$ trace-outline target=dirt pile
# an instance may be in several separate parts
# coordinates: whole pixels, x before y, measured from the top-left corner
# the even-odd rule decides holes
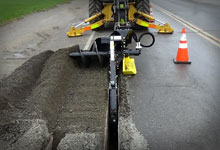
[[[60,141],[66,134],[85,133],[96,133],[103,139],[105,139],[107,110],[107,92],[108,87],[107,68],[97,67],[97,64],[91,65],[90,68],[79,68],[78,63],[68,56],[70,52],[78,50],[79,46],[74,46],[69,48],[61,49],[54,53],[49,51],[32,58],[6,79],[2,80],[1,85],[1,90],[0,94],[1,100],[1,117],[3,118],[0,123],[1,138],[0,139],[0,146],[10,149],[22,147],[25,143],[21,144],[26,134],[33,133],[32,130],[33,125],[32,121],[38,119],[46,121],[48,130],[53,136],[53,149],[56,149]],[[40,142],[41,141],[47,142],[50,136],[46,135],[41,136]],[[102,140],[100,146],[102,150],[104,146],[104,140]],[[38,57],[41,61],[40,62],[36,61]]]
[[[22,113],[22,110],[24,110],[28,102],[27,101],[27,97],[31,95],[32,89],[34,88],[35,84],[41,73],[43,66],[45,62],[53,53],[52,51],[47,51],[33,57],[18,68],[9,76],[8,77],[1,80],[0,85],[0,113],[1,123],[5,123],[9,122],[15,118],[19,116],[18,113]]]
[[[36,119],[34,120],[26,120],[27,123],[28,121],[28,127],[30,124],[30,126],[21,137],[16,140],[16,142],[10,144],[7,149],[10,150],[38,150],[43,148],[44,149],[48,150],[52,148],[52,144],[51,142],[53,139],[53,137],[49,134],[47,126],[45,121],[44,120]],[[23,120],[21,121],[26,121],[24,120]],[[22,125],[20,124],[19,124],[17,125]],[[25,125],[24,127],[26,127]]]
[[[89,68],[85,68],[79,67],[77,61],[69,57],[69,53],[73,51],[78,51],[78,45],[73,47],[61,49],[56,52],[47,51],[31,58],[8,77],[2,80],[0,84],[0,115],[1,119],[0,124],[0,147],[6,149],[29,149],[33,150],[42,149],[57,149],[61,150],[70,149],[105,149],[107,146],[107,126],[108,104],[108,67],[102,67],[95,62],[91,63]],[[119,80],[120,101],[119,104],[119,129],[120,149],[124,150],[147,149],[147,143],[143,136],[137,130],[132,120],[131,111],[129,104],[127,86],[127,77],[120,75]]]
[[[24,119],[24,111],[28,106],[28,102],[29,104],[28,98],[31,94],[36,82],[40,75],[43,67],[46,61],[53,53],[52,51],[46,51],[33,57],[18,68],[8,77],[1,80],[0,85],[0,119],[1,117],[0,126],[0,147],[4,149],[9,149],[14,147],[12,145],[28,131],[36,121],[28,119]]]
[[[51,57],[47,61],[31,97],[33,103],[32,106],[34,107],[29,107],[29,112],[33,112],[31,118],[45,118],[48,122],[49,131],[53,132],[54,138],[53,146],[56,147],[61,139],[67,134],[74,133],[82,133],[80,132],[88,133],[101,132],[102,137],[104,138],[106,115],[107,117],[107,89],[108,87],[107,68],[100,68],[95,65],[89,68],[80,68],[76,61],[75,61],[67,55],[72,51],[78,50],[77,46],[74,47],[60,50]]]
[[[104,147],[100,144],[103,143],[103,136],[99,134],[95,133],[77,133],[75,134],[68,134],[63,138],[59,144],[57,149],[60,150],[74,150],[72,149],[79,150],[85,150],[83,149],[90,150],[102,150],[103,148]],[[84,142],[81,142],[82,141]]]

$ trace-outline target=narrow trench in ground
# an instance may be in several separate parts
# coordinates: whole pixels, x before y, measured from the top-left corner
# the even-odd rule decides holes
[[[92,69],[86,70],[82,69],[82,73],[79,73],[84,75],[80,77],[84,80],[78,80],[78,86],[75,85],[76,78],[74,76],[70,80],[67,91],[65,91],[69,94],[64,94],[65,96],[62,98],[66,99],[66,95],[72,95],[69,100],[64,102],[60,111],[59,116],[57,116],[57,122],[53,129],[52,128],[54,140],[53,141],[53,145],[52,149],[57,150],[57,147],[60,142],[65,136],[66,133],[89,132],[99,131],[103,130],[103,121],[102,121],[105,116],[100,117],[95,119],[102,122],[96,121],[96,126],[91,127],[91,124],[95,124],[94,120],[88,120],[88,124],[84,127],[78,127],[70,128],[71,124],[76,125],[76,121],[81,117],[79,116],[71,117],[75,118],[79,118],[72,120],[70,119],[66,121],[64,120],[72,115],[74,115],[71,111],[67,114],[63,112],[65,112],[72,109],[68,108],[75,108],[74,102],[81,100],[82,102],[80,106],[77,102],[77,110],[82,110],[78,107],[83,107],[92,114],[92,109],[97,111],[97,112],[101,113],[105,112],[106,107],[100,107],[100,102],[102,101],[105,106],[108,99],[107,95],[108,91],[108,81],[107,68],[100,72],[100,68],[99,67],[96,69],[92,67]],[[119,99],[118,103],[120,111],[118,115],[125,117],[129,116],[130,112],[130,108],[128,104],[127,97],[127,78],[122,75],[118,70],[119,77],[118,75],[119,93]],[[91,78],[91,75],[95,70],[96,78]],[[90,98],[90,100],[84,103],[83,99],[88,99],[86,98]],[[78,91],[74,88],[77,88],[75,87],[83,89]],[[104,83],[100,82],[101,76],[104,82]],[[100,101],[96,99],[100,96]],[[86,88],[88,92],[84,92]],[[95,103],[96,107],[92,104]],[[91,106],[91,109],[88,108]],[[101,88],[105,87],[105,89]],[[89,106],[89,102],[91,105]],[[86,78],[86,80],[83,79]],[[99,103],[99,105],[96,104]]]
[[[62,96],[60,100],[63,101],[60,107],[58,114],[55,114],[54,118],[56,118],[54,122],[49,122],[49,130],[51,130],[53,134],[53,150],[56,150],[59,143],[65,136],[65,134],[84,133],[102,132],[104,137],[104,131],[106,127],[105,124],[107,106],[108,80],[108,75],[107,68],[98,67],[94,64],[87,68],[77,68],[77,71],[74,72],[69,80],[67,87]]]
[[[65,133],[64,132],[54,131],[53,133],[53,137],[52,150],[57,150],[57,147],[61,140],[61,139],[65,137]]]

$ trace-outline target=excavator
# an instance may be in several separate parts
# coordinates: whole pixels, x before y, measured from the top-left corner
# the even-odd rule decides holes
[[[150,15],[150,4],[149,0],[94,0],[89,0],[89,18],[84,20],[85,21],[81,22],[75,26],[71,26],[70,30],[65,34],[70,37],[74,37],[83,35],[84,32],[91,30],[96,30],[101,28],[106,25],[111,24],[109,23],[113,22],[116,24],[126,26],[135,29],[142,27],[146,29],[148,28],[152,28],[159,31],[157,32],[160,33],[173,33],[174,29],[170,27],[169,23],[164,23]],[[119,14],[115,15],[119,8],[124,10],[123,14]],[[156,21],[162,24],[162,25],[158,24],[150,23]],[[127,5],[126,7],[123,3],[124,1]],[[119,3],[118,9],[117,7],[116,3]],[[83,25],[87,25],[88,26],[83,26]]]
[[[119,144],[118,139],[118,101],[119,97],[118,84],[119,69],[122,65],[122,73],[125,75],[134,75],[137,73],[134,58],[131,57],[140,55],[143,47],[147,48],[153,46],[156,39],[152,33],[148,32],[147,28],[152,28],[159,31],[158,33],[169,34],[173,33],[174,29],[167,23],[163,23],[150,15],[150,4],[149,0],[89,0],[89,13],[90,17],[82,22],[75,26],[71,26],[70,30],[65,34],[69,37],[75,37],[82,36],[84,32],[91,30],[96,30],[104,27],[109,24],[113,22],[114,24],[114,28],[112,33],[110,36],[98,38],[95,40],[89,49],[85,50],[80,49],[69,54],[69,56],[77,60],[81,66],[89,67],[90,62],[91,64],[93,60],[98,60],[101,65],[108,64],[109,68],[108,101],[109,106],[108,111],[108,141],[109,149],[118,149]],[[138,37],[135,31],[135,29],[142,27],[147,30]],[[137,46],[133,49],[128,48],[128,45],[132,43],[133,39]],[[146,44],[144,44],[143,39],[146,39],[146,36],[152,40]],[[154,23],[154,20],[162,24],[162,25]]]

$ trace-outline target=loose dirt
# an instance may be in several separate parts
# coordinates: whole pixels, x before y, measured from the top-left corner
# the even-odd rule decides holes
[[[79,45],[67,48],[61,49],[55,52],[47,51],[33,57],[16,70],[9,76],[0,81],[0,92],[1,102],[0,117],[2,118],[0,122],[0,147],[4,147],[4,149],[22,149],[25,147],[32,149],[45,149],[49,147],[53,149],[67,149],[73,147],[92,149],[106,149],[107,131],[108,95],[108,67],[101,67],[97,61],[92,62],[88,68],[80,67],[77,61],[69,57],[69,53],[75,51],[79,51]],[[146,149],[147,145],[146,141],[137,130],[132,121],[131,110],[129,104],[127,86],[127,78],[120,74],[119,79],[120,102],[119,103],[119,127],[120,149],[128,150],[131,149]],[[29,144],[33,142],[38,144]]]
[[[77,62],[67,55],[72,51],[78,50],[78,46],[68,48],[59,50],[51,56],[53,52],[49,51],[41,54],[32,58],[13,73],[7,78],[2,80],[1,85],[1,107],[1,137],[13,134],[13,138],[10,137],[6,138],[0,138],[5,147],[5,145],[11,144],[17,141],[17,137],[21,137],[31,126],[29,123],[22,133],[20,133],[20,123],[9,123],[11,122],[15,122],[19,119],[41,119],[46,120],[49,132],[53,134],[53,148],[55,150],[60,141],[66,134],[75,133],[100,133],[103,140],[105,136],[107,109],[107,91],[108,85],[107,68],[97,67],[97,64],[92,64],[89,69],[87,68],[80,68]],[[6,131],[11,126],[17,129],[10,131]],[[37,62],[38,58],[41,58],[41,62]]]
[[[106,115],[107,111],[107,89],[108,87],[107,68],[101,68],[94,66],[90,66],[90,68],[80,68],[78,64],[73,59],[68,56],[69,53],[78,49],[76,45],[75,47],[60,50],[56,53],[47,61],[31,97],[34,107],[29,110],[34,113],[32,113],[32,117],[42,117],[48,120],[49,131],[52,131],[54,134],[54,144],[55,148],[63,136],[64,137],[66,133],[78,133],[82,132],[89,133],[99,132],[103,133],[102,136],[104,136]]]
[[[22,114],[22,110],[26,107],[28,102],[27,97],[31,94],[32,90],[34,87],[36,82],[40,75],[45,62],[53,53],[52,51],[46,51],[34,57],[33,57],[18,68],[9,76],[8,77],[1,80],[0,85],[0,113],[1,123],[6,123],[11,121],[19,116],[21,116],[16,113],[18,112]]]
[[[0,148],[5,149],[5,147],[8,147],[24,134],[32,125],[32,121],[27,119],[23,120],[24,111],[28,106],[28,102],[29,104],[28,98],[31,94],[36,82],[40,75],[43,67],[46,61],[53,53],[52,51],[46,51],[33,57],[18,68],[10,75],[0,81],[0,119],[1,117],[0,126]]]

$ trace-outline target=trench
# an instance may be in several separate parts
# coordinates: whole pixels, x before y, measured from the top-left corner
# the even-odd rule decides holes
[[[68,147],[74,149],[107,149],[107,126],[108,104],[108,67],[101,67],[97,60],[90,64],[89,68],[80,67],[77,61],[67,56],[70,52],[78,50],[78,46],[68,47],[54,52],[49,51],[34,57],[26,62],[7,78],[1,80],[0,85],[1,106],[0,113],[1,120],[0,123],[0,146],[6,149],[18,149],[19,146],[27,145],[27,141],[20,142],[22,138],[32,127],[34,122],[44,124],[40,119],[46,122],[45,130],[46,134],[42,137],[46,139],[40,139],[42,145],[41,149],[46,149],[50,144],[51,149],[56,150],[56,149],[63,150]],[[119,116],[120,149],[127,150],[137,147],[132,136],[139,134],[132,122],[131,117],[129,103],[127,97],[128,93],[127,88],[127,78],[122,76],[119,72]],[[133,142],[133,146],[128,144]],[[145,146],[147,145],[142,143],[140,144]]]

